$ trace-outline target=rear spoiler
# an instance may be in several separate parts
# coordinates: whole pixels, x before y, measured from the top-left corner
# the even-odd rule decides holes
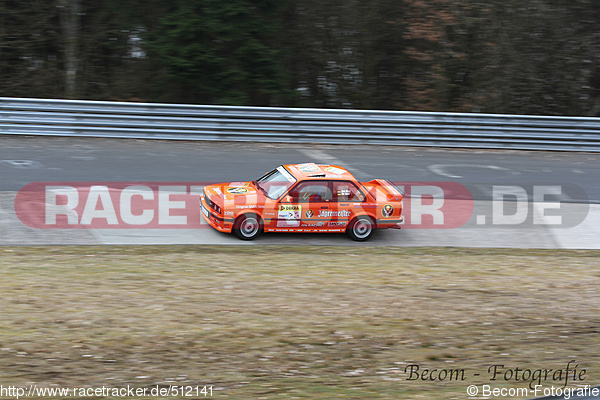
[[[398,201],[402,199],[404,195],[403,191],[388,180],[384,179],[373,179],[375,180],[368,181],[367,185],[375,187],[379,189],[387,195],[388,200],[393,201]]]

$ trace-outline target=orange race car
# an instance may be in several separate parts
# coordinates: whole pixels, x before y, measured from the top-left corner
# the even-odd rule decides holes
[[[369,239],[375,228],[399,228],[402,221],[402,191],[385,179],[377,179],[366,182],[358,182],[352,174],[342,167],[333,165],[319,165],[312,163],[282,165],[253,182],[233,182],[209,185],[204,187],[204,194],[200,198],[200,206],[205,219],[215,229],[222,232],[232,232],[244,240],[252,240],[262,232],[346,232],[353,240],[362,241]]]

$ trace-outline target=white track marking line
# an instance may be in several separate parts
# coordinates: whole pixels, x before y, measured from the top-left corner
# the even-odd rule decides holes
[[[506,168],[493,165],[466,164],[434,164],[428,166],[429,171],[433,173],[438,175],[456,179],[460,179],[464,177],[460,175],[455,175],[451,173],[446,169],[454,167],[461,168],[485,168],[490,169],[496,171],[511,171]]]
[[[363,171],[348,165],[348,164],[341,160],[323,151],[319,150],[310,150],[300,149],[299,151],[306,156],[321,163],[332,164],[341,166],[345,168],[349,171],[354,175],[366,177],[372,177],[372,175],[364,172]]]

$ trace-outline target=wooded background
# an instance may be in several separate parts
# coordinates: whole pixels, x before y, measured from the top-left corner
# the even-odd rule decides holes
[[[383,0],[142,0],[0,0],[0,96],[298,107],[320,107],[557,115],[600,116],[600,0]]]

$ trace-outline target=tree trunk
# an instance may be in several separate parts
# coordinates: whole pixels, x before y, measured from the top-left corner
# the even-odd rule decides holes
[[[77,94],[77,74],[79,67],[79,28],[80,0],[58,0],[58,5],[61,9],[60,18],[64,44],[65,48],[65,90],[64,94],[66,98],[76,98]]]

